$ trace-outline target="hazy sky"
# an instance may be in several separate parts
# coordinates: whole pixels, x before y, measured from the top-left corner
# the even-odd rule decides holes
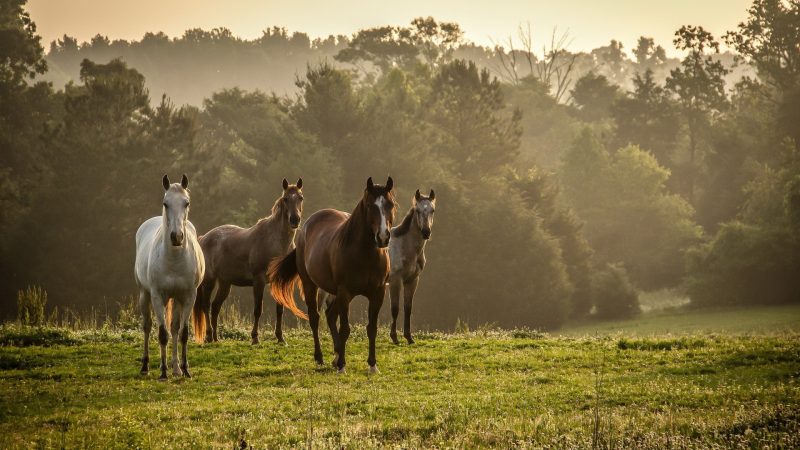
[[[467,39],[482,45],[490,45],[514,33],[520,23],[530,22],[540,46],[555,25],[561,30],[569,29],[572,39],[571,50],[589,50],[608,43],[612,39],[620,40],[629,51],[641,35],[652,37],[670,53],[674,53],[671,42],[674,31],[684,24],[700,24],[718,36],[745,19],[750,0],[598,0],[592,1],[570,0],[503,0],[481,1],[457,0],[404,0],[389,2],[362,0],[314,1],[232,0],[228,1],[210,0],[181,1],[177,0],[30,0],[28,8],[47,49],[50,42],[66,33],[82,42],[99,33],[115,39],[139,40],[146,31],[162,31],[172,37],[182,35],[187,28],[202,28],[227,27],[236,35],[249,39],[259,37],[263,29],[276,25],[285,27],[290,31],[304,31],[312,37],[342,34],[349,35],[360,29],[380,25],[407,25],[416,16],[432,16],[441,21],[455,21],[461,25]]]

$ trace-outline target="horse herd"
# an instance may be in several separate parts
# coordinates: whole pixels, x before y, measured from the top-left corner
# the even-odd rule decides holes
[[[419,277],[425,265],[424,247],[431,234],[435,204],[434,190],[426,197],[417,190],[410,209],[398,226],[393,227],[396,207],[391,176],[384,185],[375,184],[369,177],[362,197],[351,214],[325,208],[311,215],[301,227],[303,207],[302,178],[295,185],[282,180],[282,193],[275,202],[270,215],[246,230],[234,225],[220,225],[199,238],[188,217],[190,202],[187,176],[183,175],[180,183],[171,183],[166,174],[161,181],[165,191],[161,217],[150,218],[141,225],[136,234],[135,278],[139,292],[139,304],[143,317],[144,345],[141,374],[149,372],[149,342],[154,312],[158,328],[160,351],[160,380],[167,380],[166,350],[170,335],[173,339],[171,361],[173,375],[190,377],[186,352],[189,334],[189,317],[193,319],[195,339],[200,343],[218,341],[218,316],[232,286],[253,286],[254,320],[251,336],[253,345],[259,342],[259,324],[266,285],[276,302],[275,337],[283,343],[282,318],[285,307],[298,317],[309,320],[314,341],[314,359],[319,365],[324,363],[319,337],[320,310],[323,306],[334,346],[333,366],[344,373],[346,361],[346,344],[350,334],[349,305],[354,296],[362,295],[368,299],[369,372],[376,373],[375,343],[378,317],[388,283],[391,300],[392,322],[390,334],[393,343],[398,344],[396,326],[401,288],[404,295],[404,338],[413,344],[410,325],[412,303]],[[307,315],[295,304],[294,289],[298,287],[307,307]],[[178,361],[178,339],[181,345],[181,357]]]

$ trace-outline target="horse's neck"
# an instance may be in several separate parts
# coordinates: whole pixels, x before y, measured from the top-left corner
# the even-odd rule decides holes
[[[258,241],[263,243],[267,240],[281,244],[282,247],[289,244],[294,239],[295,231],[289,225],[284,213],[274,212],[271,216],[260,220],[252,228],[252,233]]]
[[[400,237],[407,243],[405,247],[417,255],[421,254],[424,250],[425,245],[427,241],[423,237],[419,226],[416,222],[416,216],[413,209],[408,213],[412,216],[410,222],[407,232]]]
[[[373,246],[373,238],[371,235],[369,228],[366,224],[366,208],[362,199],[343,225],[342,230],[344,234],[344,240],[348,242],[352,242],[360,244],[366,244],[369,246]]]

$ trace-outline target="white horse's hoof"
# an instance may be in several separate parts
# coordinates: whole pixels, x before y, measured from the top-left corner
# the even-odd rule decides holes
[[[375,366],[369,366],[369,374],[379,374],[380,372],[377,367],[377,365],[373,365]]]

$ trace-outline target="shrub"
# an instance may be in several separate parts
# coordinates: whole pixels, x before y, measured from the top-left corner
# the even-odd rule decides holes
[[[609,264],[604,269],[597,272],[593,281],[593,299],[595,307],[595,317],[602,319],[624,319],[634,317],[640,313],[638,293],[630,282],[623,266]]]
[[[800,278],[796,277],[800,269],[800,261],[797,242],[787,230],[732,222],[723,225],[711,243],[694,249],[688,256],[688,271],[692,274],[687,281],[687,290],[694,306],[703,306],[765,304],[783,304],[800,300]]]
[[[45,306],[47,302],[47,294],[45,290],[38,286],[30,287],[23,291],[18,291],[17,299],[18,313],[18,320],[22,325],[37,326],[41,326],[45,324]]]

